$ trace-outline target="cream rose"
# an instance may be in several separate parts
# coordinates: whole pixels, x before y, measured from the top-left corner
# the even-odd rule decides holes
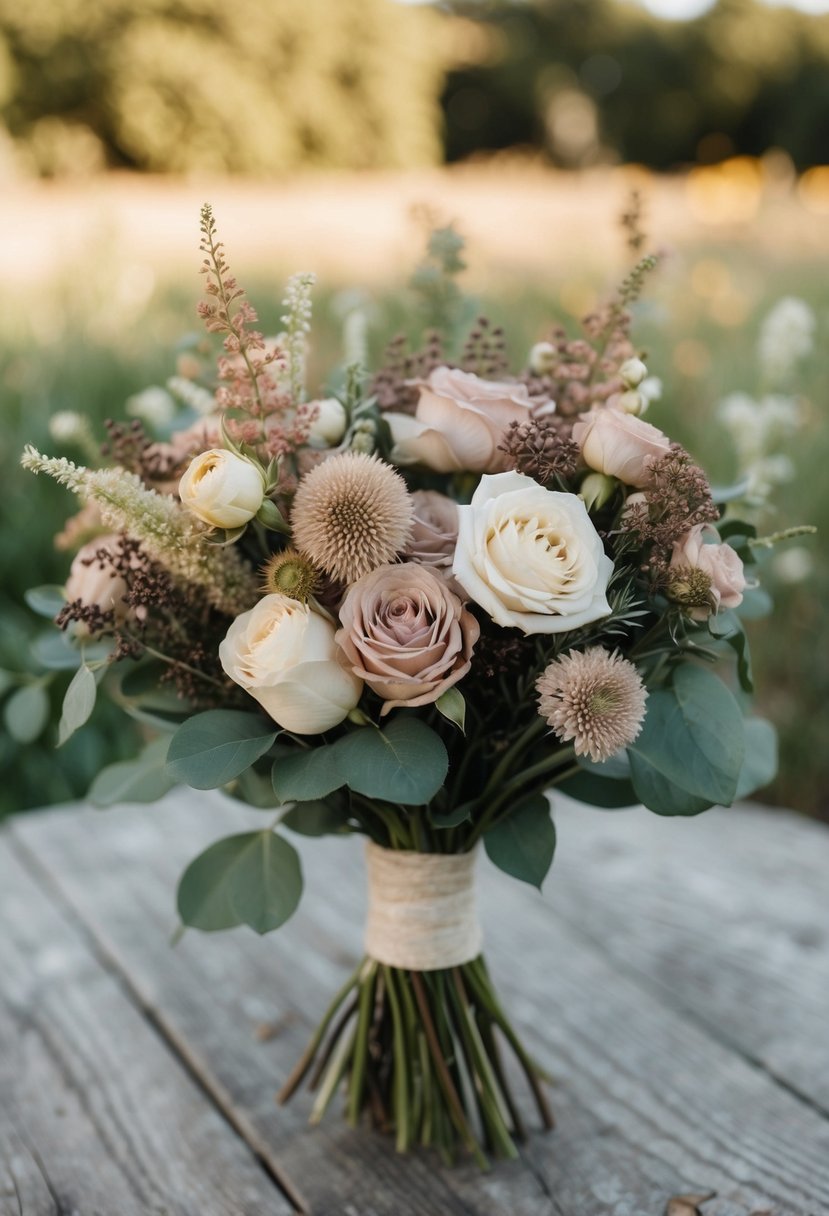
[[[575,629],[606,616],[611,611],[605,592],[613,568],[582,500],[575,495],[546,490],[530,478],[512,471],[490,476],[483,476],[469,506],[459,506],[459,533],[452,570],[461,586],[500,626],[520,628],[526,633],[554,633]]]
[[[715,613],[720,607],[728,609],[736,608],[742,601],[746,584],[743,563],[736,551],[727,543],[719,541],[719,536],[713,525],[697,524],[674,545],[669,567],[679,582],[688,570],[699,570],[710,579],[709,602],[705,605],[689,605],[689,613],[694,619],[703,620],[710,614],[711,608]]]
[[[390,427],[394,446],[390,455],[394,464],[418,463],[442,473],[458,471],[494,472],[506,467],[506,455],[498,449],[509,423],[527,421],[534,405],[524,384],[486,381],[471,373],[445,367],[433,369],[426,381],[420,383],[420,394],[415,416],[387,412],[384,416]]]
[[[414,562],[383,566],[363,576],[351,586],[339,611],[341,627],[335,636],[353,672],[385,700],[380,713],[385,714],[395,706],[418,706],[434,702],[442,693],[462,679],[470,669],[472,649],[479,636],[479,624],[439,576]]]
[[[236,618],[219,647],[219,658],[226,674],[255,698],[275,721],[286,730],[303,735],[321,733],[339,724],[356,705],[363,685],[340,661],[333,624],[304,604],[281,594],[269,594],[252,609]]]
[[[572,431],[573,440],[580,445],[583,461],[590,469],[615,477],[625,485],[639,487],[647,484],[649,473],[649,459],[662,457],[670,450],[670,441],[659,429],[635,416],[610,408],[600,408],[591,411],[577,420]]]
[[[193,514],[212,527],[232,529],[242,526],[252,519],[262,505],[265,492],[265,483],[262,474],[252,462],[226,449],[212,448],[194,457],[179,483],[179,495],[184,506]]]

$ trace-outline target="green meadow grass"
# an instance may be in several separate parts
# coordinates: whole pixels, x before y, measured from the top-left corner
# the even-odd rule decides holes
[[[829,520],[829,429],[826,425],[826,361],[822,354],[829,324],[824,268],[819,263],[782,261],[738,245],[725,256],[722,246],[689,251],[660,269],[638,310],[635,336],[665,387],[663,400],[652,407],[648,419],[691,448],[718,484],[734,475],[734,460],[727,436],[715,421],[715,405],[726,392],[757,388],[755,345],[760,318],[781,295],[797,295],[809,302],[818,315],[817,351],[803,366],[800,383],[807,423],[787,449],[797,468],[796,480],[781,488],[767,531],[799,523],[817,524],[821,532],[806,541],[815,565],[809,580],[791,584],[776,576],[774,559],[766,566],[776,601],[775,615],[751,626],[759,710],[775,722],[781,735],[781,775],[764,796],[768,801],[819,814],[829,809],[829,776],[825,763],[829,716],[829,658],[822,624],[829,595],[829,563],[825,557]],[[0,320],[0,513],[0,620],[0,667],[11,675],[0,677],[6,709],[17,687],[38,681],[39,670],[27,653],[32,638],[43,626],[22,602],[27,587],[65,580],[68,556],[54,550],[52,538],[74,506],[66,491],[20,471],[18,457],[25,442],[59,453],[47,430],[50,414],[67,409],[87,413],[99,437],[105,417],[123,417],[125,399],[150,384],[161,384],[174,372],[177,342],[195,328],[194,297],[178,288],[160,290],[138,311],[107,306],[107,268],[98,267],[97,290],[79,292],[67,281],[52,292],[48,317],[33,307],[7,311]],[[81,797],[101,764],[132,753],[138,745],[137,728],[112,707],[100,703],[90,724],[57,752],[56,727],[67,676],[59,676],[49,689],[51,713],[38,737],[23,743],[0,731],[0,813]],[[510,352],[516,365],[551,322],[562,320],[575,328],[573,282],[502,280],[494,297],[478,301],[478,309],[507,328]],[[314,393],[323,387],[325,373],[341,359],[339,334],[344,294],[319,287],[309,385]],[[413,325],[405,296],[393,284],[371,303],[370,346],[376,359],[389,336]],[[282,283],[247,284],[268,332],[278,329]],[[584,279],[574,294],[586,300],[608,286]]]

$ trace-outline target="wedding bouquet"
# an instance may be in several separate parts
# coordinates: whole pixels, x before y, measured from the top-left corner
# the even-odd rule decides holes
[[[774,773],[774,729],[743,713],[752,678],[741,610],[757,611],[755,528],[731,516],[690,454],[643,418],[655,387],[630,337],[630,309],[656,259],[638,261],[611,304],[586,320],[579,338],[555,329],[515,375],[508,371],[502,333],[482,318],[454,350],[438,332],[415,352],[394,340],[385,365],[370,376],[359,356],[350,361],[335,393],[308,401],[305,369],[312,275],[295,276],[288,288],[283,334],[267,340],[227,264],[209,207],[202,213],[205,291],[199,315],[224,345],[214,380],[198,362],[170,387],[190,412],[186,422],[159,439],[138,423],[111,423],[100,468],[25,450],[23,464],[57,479],[83,501],[65,531],[78,547],[65,589],[32,592],[32,605],[55,618],[77,667],[64,701],[61,741],[88,720],[99,684],[155,734],[140,758],[103,769],[91,789],[94,802],[151,800],[178,783],[225,792],[271,814],[262,829],[219,839],[189,865],[177,891],[181,924],[208,931],[246,924],[264,934],[288,921],[301,897],[299,857],[285,832],[364,834],[370,898],[364,958],[333,1001],[282,1094],[286,1098],[310,1073],[315,1121],[344,1089],[349,1120],[395,1130],[398,1149],[432,1144],[449,1160],[463,1147],[485,1165],[488,1155],[513,1156],[524,1129],[502,1049],[508,1046],[533,1093],[543,1124],[552,1126],[541,1073],[509,1023],[484,962],[473,896],[478,847],[505,873],[540,888],[553,858],[555,835],[547,793],[553,786],[600,808],[643,804],[660,815],[691,815],[750,793]],[[445,231],[433,240],[434,285],[448,289],[459,254]]]

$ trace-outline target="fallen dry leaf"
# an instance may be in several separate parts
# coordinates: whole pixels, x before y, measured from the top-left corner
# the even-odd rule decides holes
[[[716,1191],[702,1194],[689,1194],[673,1196],[668,1202],[666,1207],[665,1216],[703,1216],[699,1206],[715,1197]]]

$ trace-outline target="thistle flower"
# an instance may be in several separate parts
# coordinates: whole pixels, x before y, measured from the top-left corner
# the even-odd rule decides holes
[[[539,696],[539,711],[561,741],[574,741],[576,755],[589,755],[593,761],[601,763],[634,740],[641,731],[647,694],[637,669],[617,652],[611,653],[597,645],[582,652],[571,652],[550,663],[538,680],[536,686]]]
[[[261,568],[263,576],[263,589],[267,595],[277,593],[305,603],[315,591],[318,581],[318,573],[308,559],[293,549],[286,549],[273,555]]]
[[[319,465],[301,479],[295,498],[291,520],[295,544],[321,569],[337,578],[350,582],[394,559],[410,540],[413,515],[413,503],[402,477],[376,456],[346,451]]]

